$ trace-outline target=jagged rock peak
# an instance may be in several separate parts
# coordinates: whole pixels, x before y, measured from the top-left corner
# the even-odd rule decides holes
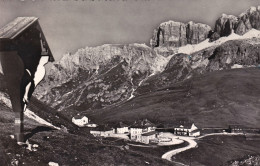
[[[232,15],[222,14],[222,16],[217,19],[216,22],[214,31],[220,35],[218,36],[226,36],[230,35],[236,24],[238,20],[238,18],[237,17]]]
[[[233,30],[235,34],[241,35],[245,34],[245,33],[254,28],[255,29],[260,30],[260,6],[256,7],[251,7],[237,17],[232,15],[222,14],[222,16],[217,19],[216,22],[213,35],[210,36],[212,42],[213,41],[218,39],[218,37],[226,36],[230,35]]]
[[[254,6],[252,6],[244,12],[239,15],[239,17],[241,17],[246,14],[252,14],[252,13],[260,10],[260,6],[256,7]]]
[[[170,20],[171,21],[164,22],[160,24],[158,28],[155,29],[150,43],[152,47],[160,47],[158,46],[167,47],[178,47],[183,46],[187,44],[196,44],[204,40],[208,37],[209,32],[211,29],[211,27],[205,24],[199,23],[195,23],[191,21],[187,23],[177,22]]]
[[[133,44],[124,45],[120,44],[105,44],[100,46],[92,47],[87,47],[78,49],[74,54],[68,53],[63,56],[58,62],[54,63],[54,64],[51,69],[49,74],[51,75],[56,72],[57,69],[60,73],[61,71],[65,71],[66,75],[68,75],[68,73],[72,73],[73,75],[78,72],[78,68],[80,68],[84,70],[98,70],[100,65],[104,65],[105,64],[112,59],[120,55],[122,59],[130,60],[133,58],[138,58],[139,53],[146,56],[150,58],[154,58],[154,55],[151,48],[144,44],[133,43]]]

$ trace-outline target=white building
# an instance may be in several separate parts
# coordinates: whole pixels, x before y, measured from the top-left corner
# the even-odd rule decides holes
[[[196,129],[194,130],[190,132],[189,131],[189,136],[191,136],[195,137],[200,136],[200,130],[198,129]]]
[[[200,134],[200,132],[197,126],[196,127],[194,123],[186,122],[182,122],[181,124],[177,125],[174,129],[174,134],[178,135],[189,136],[199,136]]]
[[[119,123],[115,125],[117,135],[118,134],[124,134],[129,133],[129,129],[128,125],[124,124],[123,122],[119,122]]]
[[[72,118],[72,122],[76,125],[80,127],[84,127],[85,126],[89,123],[89,119],[85,116],[76,115],[76,116]]]
[[[140,127],[131,127],[130,130],[130,139],[133,140],[138,141],[136,142],[141,142],[141,134],[143,133],[143,129]]]
[[[114,132],[115,134],[115,129],[113,128],[111,128],[105,125],[103,125],[96,127],[97,128],[91,130],[90,133],[96,137],[96,136],[107,137],[113,136]]]

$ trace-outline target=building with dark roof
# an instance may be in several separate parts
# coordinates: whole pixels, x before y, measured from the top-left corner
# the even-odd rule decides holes
[[[141,142],[142,139],[141,134],[148,132],[153,131],[156,129],[155,125],[147,119],[143,119],[145,120],[139,120],[135,121],[133,125],[130,126],[130,136],[131,140],[134,140],[138,142]]]
[[[138,120],[134,122],[135,123],[130,126],[132,128],[139,128],[146,129],[150,128],[151,129],[156,127],[156,125],[151,122],[147,119],[142,119],[144,120]]]
[[[19,54],[19,50],[21,52],[26,51],[26,49],[30,49],[27,47],[40,47],[41,52],[39,56],[48,56],[50,62],[53,62],[54,60],[52,53],[49,47],[43,32],[37,18],[35,17],[18,17],[2,28],[0,30],[0,51],[18,51],[19,56],[22,56],[22,53]],[[34,56],[38,56],[36,53],[35,55],[31,55]]]
[[[187,136],[198,136],[200,135],[200,131],[199,131],[197,126],[194,126],[196,125],[192,122],[182,121],[181,122],[176,124],[174,128],[174,134],[178,135]]]

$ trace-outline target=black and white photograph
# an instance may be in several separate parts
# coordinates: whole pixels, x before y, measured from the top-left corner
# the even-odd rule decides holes
[[[260,0],[82,0],[0,0],[0,166],[260,166]]]

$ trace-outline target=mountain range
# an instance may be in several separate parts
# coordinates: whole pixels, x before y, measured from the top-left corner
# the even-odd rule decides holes
[[[161,23],[152,34],[149,47],[145,44],[107,44],[95,47],[87,47],[80,49],[74,53],[67,53],[58,61],[54,63],[44,79],[36,89],[34,95],[37,99],[70,118],[79,113],[85,114],[99,121],[133,121],[138,118],[147,117],[166,123],[170,123],[174,118],[185,117],[193,121],[197,121],[202,126],[216,125],[214,126],[226,125],[230,123],[239,123],[251,126],[260,126],[258,106],[259,74],[258,66],[260,62],[260,6],[250,8],[238,16],[222,14],[216,21],[214,29],[205,24],[192,22],[184,23],[172,21]]]

